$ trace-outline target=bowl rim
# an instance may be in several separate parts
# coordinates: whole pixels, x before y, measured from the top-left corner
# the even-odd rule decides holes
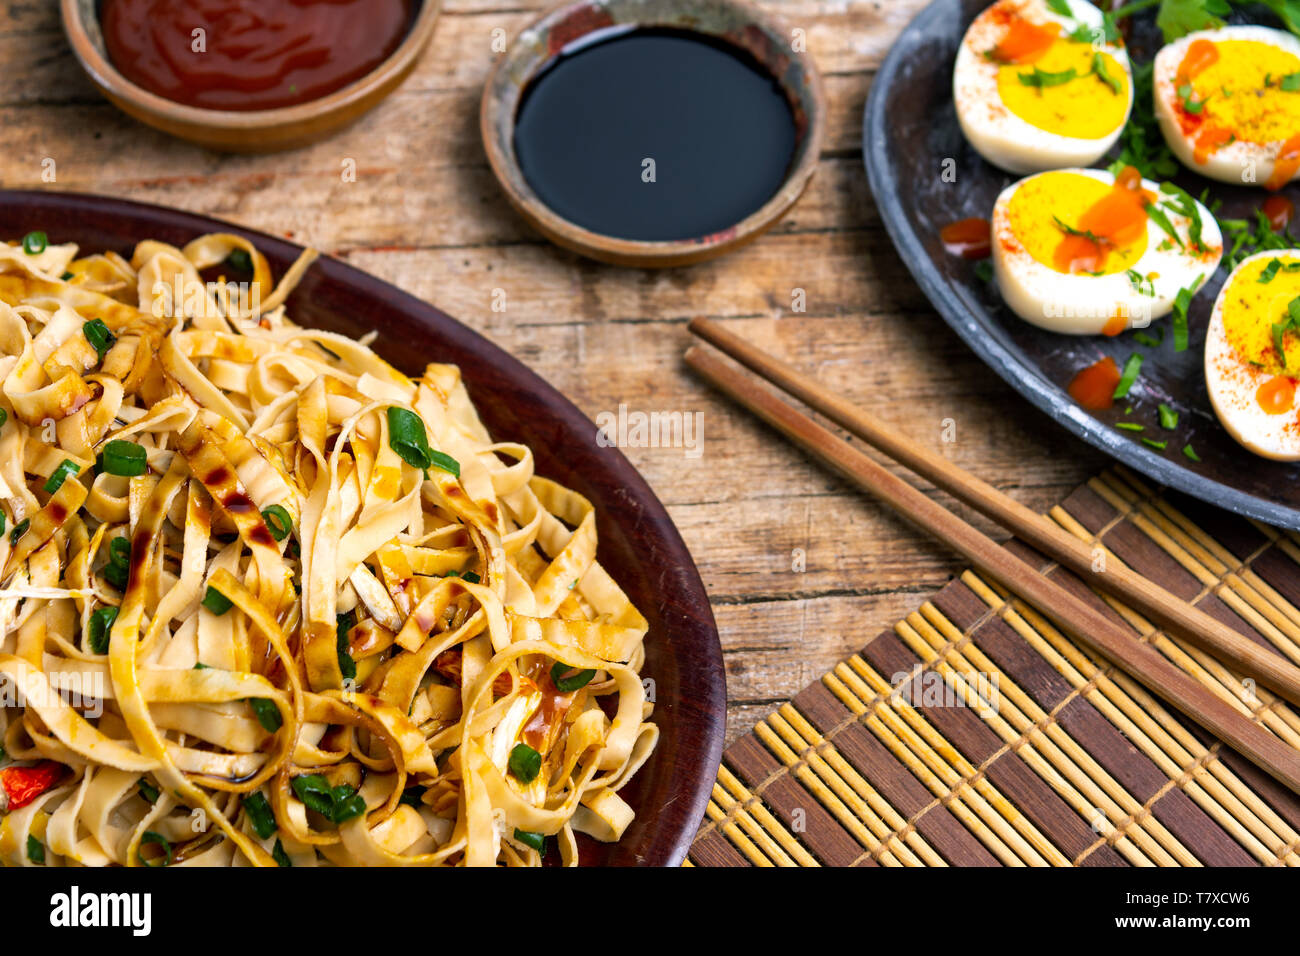
[[[195,127],[236,132],[264,130],[301,123],[360,105],[410,70],[431,36],[440,12],[441,0],[418,0],[421,6],[401,43],[391,54],[367,74],[327,95],[292,106],[247,111],[210,109],[182,104],[149,91],[127,79],[92,40],[83,17],[84,0],[60,0],[61,17],[66,35],[75,57],[94,83],[110,98],[124,101],[149,116]]]
[[[810,52],[788,49],[789,60],[799,63],[806,78],[808,118],[802,151],[780,187],[763,205],[738,222],[710,235],[676,240],[637,240],[620,238],[589,230],[558,214],[528,186],[517,160],[512,140],[503,143],[496,120],[503,105],[495,95],[501,75],[510,68],[523,48],[521,38],[574,17],[606,8],[610,0],[568,0],[546,10],[518,32],[506,52],[499,57],[485,80],[479,111],[480,133],[492,172],[515,210],[549,239],[566,248],[611,264],[656,267],[688,264],[712,258],[752,240],[777,223],[798,200],[817,169],[825,136],[827,106],[821,75]],[[614,32],[661,25],[714,37],[718,35],[697,27],[656,17],[657,10],[675,0],[642,0],[638,21],[598,26],[566,38],[565,48],[598,32]],[[791,36],[791,31],[782,18],[746,0],[688,0],[729,8],[748,24],[771,36]],[[554,50],[535,71],[518,81],[510,103],[515,109],[525,86],[560,53]],[[769,70],[777,83],[790,95],[790,81]]]

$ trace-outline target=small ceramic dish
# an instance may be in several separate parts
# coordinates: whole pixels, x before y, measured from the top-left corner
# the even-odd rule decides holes
[[[591,258],[618,265],[645,267],[679,266],[707,260],[753,240],[781,219],[801,195],[817,166],[825,123],[825,102],[819,74],[809,54],[795,51],[792,30],[745,0],[581,0],[551,10],[522,32],[495,67],[486,84],[481,104],[480,126],[489,163],[515,209],[548,239]],[[512,141],[521,98],[528,85],[565,50],[594,41],[593,33],[617,34],[644,27],[666,27],[693,31],[723,40],[753,56],[780,84],[792,109],[796,128],[795,150],[785,182],[767,202],[743,220],[713,234],[683,240],[649,241],[622,239],[590,231],[559,215],[542,201],[524,178]]]
[[[178,137],[218,151],[257,153],[283,150],[314,143],[363,115],[394,90],[411,71],[432,34],[440,8],[440,0],[417,0],[418,8],[406,38],[386,60],[364,77],[326,96],[300,105],[257,111],[212,110],[189,106],[160,97],[127,80],[109,60],[99,18],[99,0],[61,0],[62,22],[72,50],[86,73],[110,101],[137,120]]]

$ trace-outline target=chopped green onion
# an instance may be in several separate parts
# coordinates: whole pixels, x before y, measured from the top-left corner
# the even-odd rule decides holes
[[[1142,441],[1147,445],[1158,450],[1164,450],[1167,446],[1167,441],[1157,440],[1143,437]]]
[[[52,494],[57,493],[66,479],[80,471],[80,466],[71,460],[65,459],[52,473],[44,485],[44,490]]]
[[[129,540],[125,537],[116,537],[111,540],[109,546],[109,561],[104,570],[104,576],[107,581],[119,590],[126,591],[129,581],[131,546]]]
[[[1162,337],[1155,337],[1142,332],[1136,332],[1133,339],[1139,344],[1151,348],[1158,347],[1162,341]]]
[[[24,520],[15,525],[10,535],[10,539],[11,545],[16,545],[26,532],[30,526],[30,519],[22,519]]]
[[[88,342],[95,348],[101,362],[116,341],[116,337],[110,332],[101,318],[95,318],[83,324],[83,333]]]
[[[291,868],[293,865],[291,860],[287,853],[284,849],[281,841],[278,837],[272,852],[272,858],[280,868]]]
[[[282,715],[271,699],[253,697],[255,698],[248,698],[248,702],[252,708],[261,726],[269,732],[274,733],[279,730],[283,723]]]
[[[194,670],[198,670],[213,669],[209,666],[201,662],[196,662],[192,669]]]
[[[0,428],[7,422],[8,414],[6,410],[0,407]]]
[[[365,800],[349,785],[345,784],[332,788],[325,777],[320,775],[305,775],[296,777],[292,780],[291,787],[300,800],[310,809],[319,813],[336,824],[342,823],[365,812]]]
[[[422,469],[429,467],[432,453],[428,443],[425,425],[420,416],[408,409],[393,406],[387,409],[387,418],[389,433],[389,445],[407,464]]]
[[[202,606],[215,615],[223,615],[233,607],[233,602],[209,584],[201,602]]]
[[[272,809],[264,794],[259,790],[243,798],[241,802],[255,833],[262,839],[267,839],[276,831],[277,827]]]
[[[29,861],[38,864],[45,864],[45,849],[43,843],[30,833],[27,838],[26,850]]]
[[[1145,430],[1144,426],[1140,424],[1132,422],[1120,422],[1115,425],[1119,429],[1136,432],[1141,432]]]
[[[6,516],[3,511],[0,511],[0,535],[4,534],[6,526]]]
[[[147,451],[139,444],[123,440],[112,440],[106,444],[99,457],[99,469],[109,474],[124,477],[135,477],[145,474],[148,469]]]
[[[171,865],[173,858],[173,852],[169,841],[160,834],[154,831],[147,831],[142,835],[137,852],[137,860],[146,867],[154,867],[159,865],[155,862],[150,862],[142,853],[146,844],[155,844],[161,846],[165,853],[164,861],[161,865],[166,866]]]
[[[404,790],[399,802],[417,808],[422,805],[422,798],[427,789],[426,787],[418,785],[414,785]]]
[[[1296,92],[1300,91],[1300,72],[1285,75],[1280,81],[1279,86],[1282,91],[1289,92]]]
[[[288,511],[284,507],[278,505],[272,505],[262,512],[262,517],[275,541],[279,542],[289,535],[292,529],[292,519]]]
[[[91,652],[97,654],[106,654],[109,646],[110,633],[119,613],[119,608],[112,606],[105,606],[96,610],[90,615],[88,625],[89,629],[88,641]]]
[[[1182,448],[1182,453],[1189,459],[1194,462],[1202,462],[1200,457],[1189,443]]]
[[[992,281],[994,277],[994,271],[991,263],[987,260],[982,260],[976,264],[974,271],[976,278],[985,283]]]
[[[1161,427],[1167,430],[1172,430],[1177,427],[1179,419],[1179,415],[1177,411],[1162,402],[1158,407]]]
[[[564,693],[572,692],[588,684],[595,675],[596,671],[592,669],[580,670],[566,678],[565,674],[574,669],[561,662],[556,662],[552,668],[550,674],[552,682],[558,690]]]
[[[25,253],[29,255],[37,255],[45,251],[48,246],[48,237],[46,233],[41,231],[33,231],[25,235],[22,240],[22,247]]]
[[[251,257],[247,250],[241,248],[233,249],[227,257],[226,262],[232,269],[244,273],[251,273],[254,267]]]
[[[1127,360],[1122,371],[1120,380],[1113,393],[1113,398],[1118,399],[1126,396],[1139,375],[1143,362],[1143,357],[1138,354],[1133,354]]]
[[[460,466],[458,461],[454,458],[440,451],[432,450],[429,453],[429,466],[436,467],[453,475],[458,478],[460,475]]]
[[[138,780],[138,790],[141,797],[150,804],[155,804],[159,798],[160,794],[159,789],[155,786],[146,778],[143,777]]]
[[[508,767],[511,773],[523,784],[530,784],[540,774],[542,759],[540,753],[526,744],[516,744],[508,757]]]
[[[336,615],[336,646],[339,665],[343,680],[354,680],[357,672],[355,662],[350,653],[349,632],[357,623],[357,616],[355,610],[344,614]]]
[[[523,831],[517,828],[514,830],[514,837],[516,841],[535,850],[539,853],[544,853],[545,847],[546,835],[538,833]]]

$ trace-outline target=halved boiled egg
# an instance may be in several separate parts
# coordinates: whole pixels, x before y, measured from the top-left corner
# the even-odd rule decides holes
[[[1260,252],[1246,259],[1232,272],[1219,294],[1210,319],[1205,346],[1205,376],[1210,399],[1223,426],[1240,444],[1258,455],[1277,460],[1300,460],[1300,412],[1296,399],[1296,383],[1300,376],[1300,250]]]
[[[1133,99],[1132,69],[1123,47],[1105,41],[1101,11],[1085,0],[1061,0],[1072,11],[1069,18],[1052,11],[1043,0],[999,0],[973,20],[957,53],[953,81],[956,112],[965,137],[987,161],[1017,174],[1094,163],[1115,143],[1128,118]]]
[[[1184,165],[1213,179],[1232,183],[1259,184],[1275,190],[1300,175],[1300,37],[1261,26],[1232,26],[1192,33],[1162,48],[1154,62],[1154,107],[1166,142]]]
[[[1170,312],[1181,289],[1195,290],[1216,270],[1222,254],[1222,236],[1215,218],[1203,205],[1180,190],[1165,191],[1129,166],[1117,175],[1095,169],[1065,169],[1036,174],[1011,185],[996,199],[991,226],[994,273],[1007,306],[1027,322],[1059,333],[1116,335],[1131,327],[1141,327]]]

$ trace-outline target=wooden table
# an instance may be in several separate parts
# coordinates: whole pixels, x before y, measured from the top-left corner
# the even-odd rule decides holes
[[[978,361],[930,309],[883,232],[867,186],[860,151],[861,117],[872,76],[894,37],[926,0],[807,0],[769,4],[805,35],[825,78],[831,117],[820,169],[801,202],[777,229],[748,248],[710,264],[659,272],[609,268],[558,250],[539,238],[509,208],[486,165],[476,123],[481,86],[495,58],[493,38],[511,37],[538,15],[547,0],[448,0],[431,45],[415,72],[391,98],[352,128],[316,147],[280,155],[247,157],[216,155],[157,134],[121,114],[98,95],[67,50],[53,0],[30,0],[0,5],[0,185],[90,191],[178,207],[284,235],[344,259],[434,303],[503,346],[556,385],[594,419],[601,411],[702,412],[702,453],[692,458],[681,448],[626,448],[681,527],[713,599],[728,667],[728,741],[912,608],[962,567],[958,558],[828,475],[689,375],[681,361],[690,316],[707,313],[800,366],[1033,507],[1046,509],[1101,465],[1101,457],[1024,403]],[[806,312],[791,311],[798,289],[806,296]],[[955,429],[955,441],[943,442],[947,419]],[[344,169],[355,164],[356,182],[345,181]]]

